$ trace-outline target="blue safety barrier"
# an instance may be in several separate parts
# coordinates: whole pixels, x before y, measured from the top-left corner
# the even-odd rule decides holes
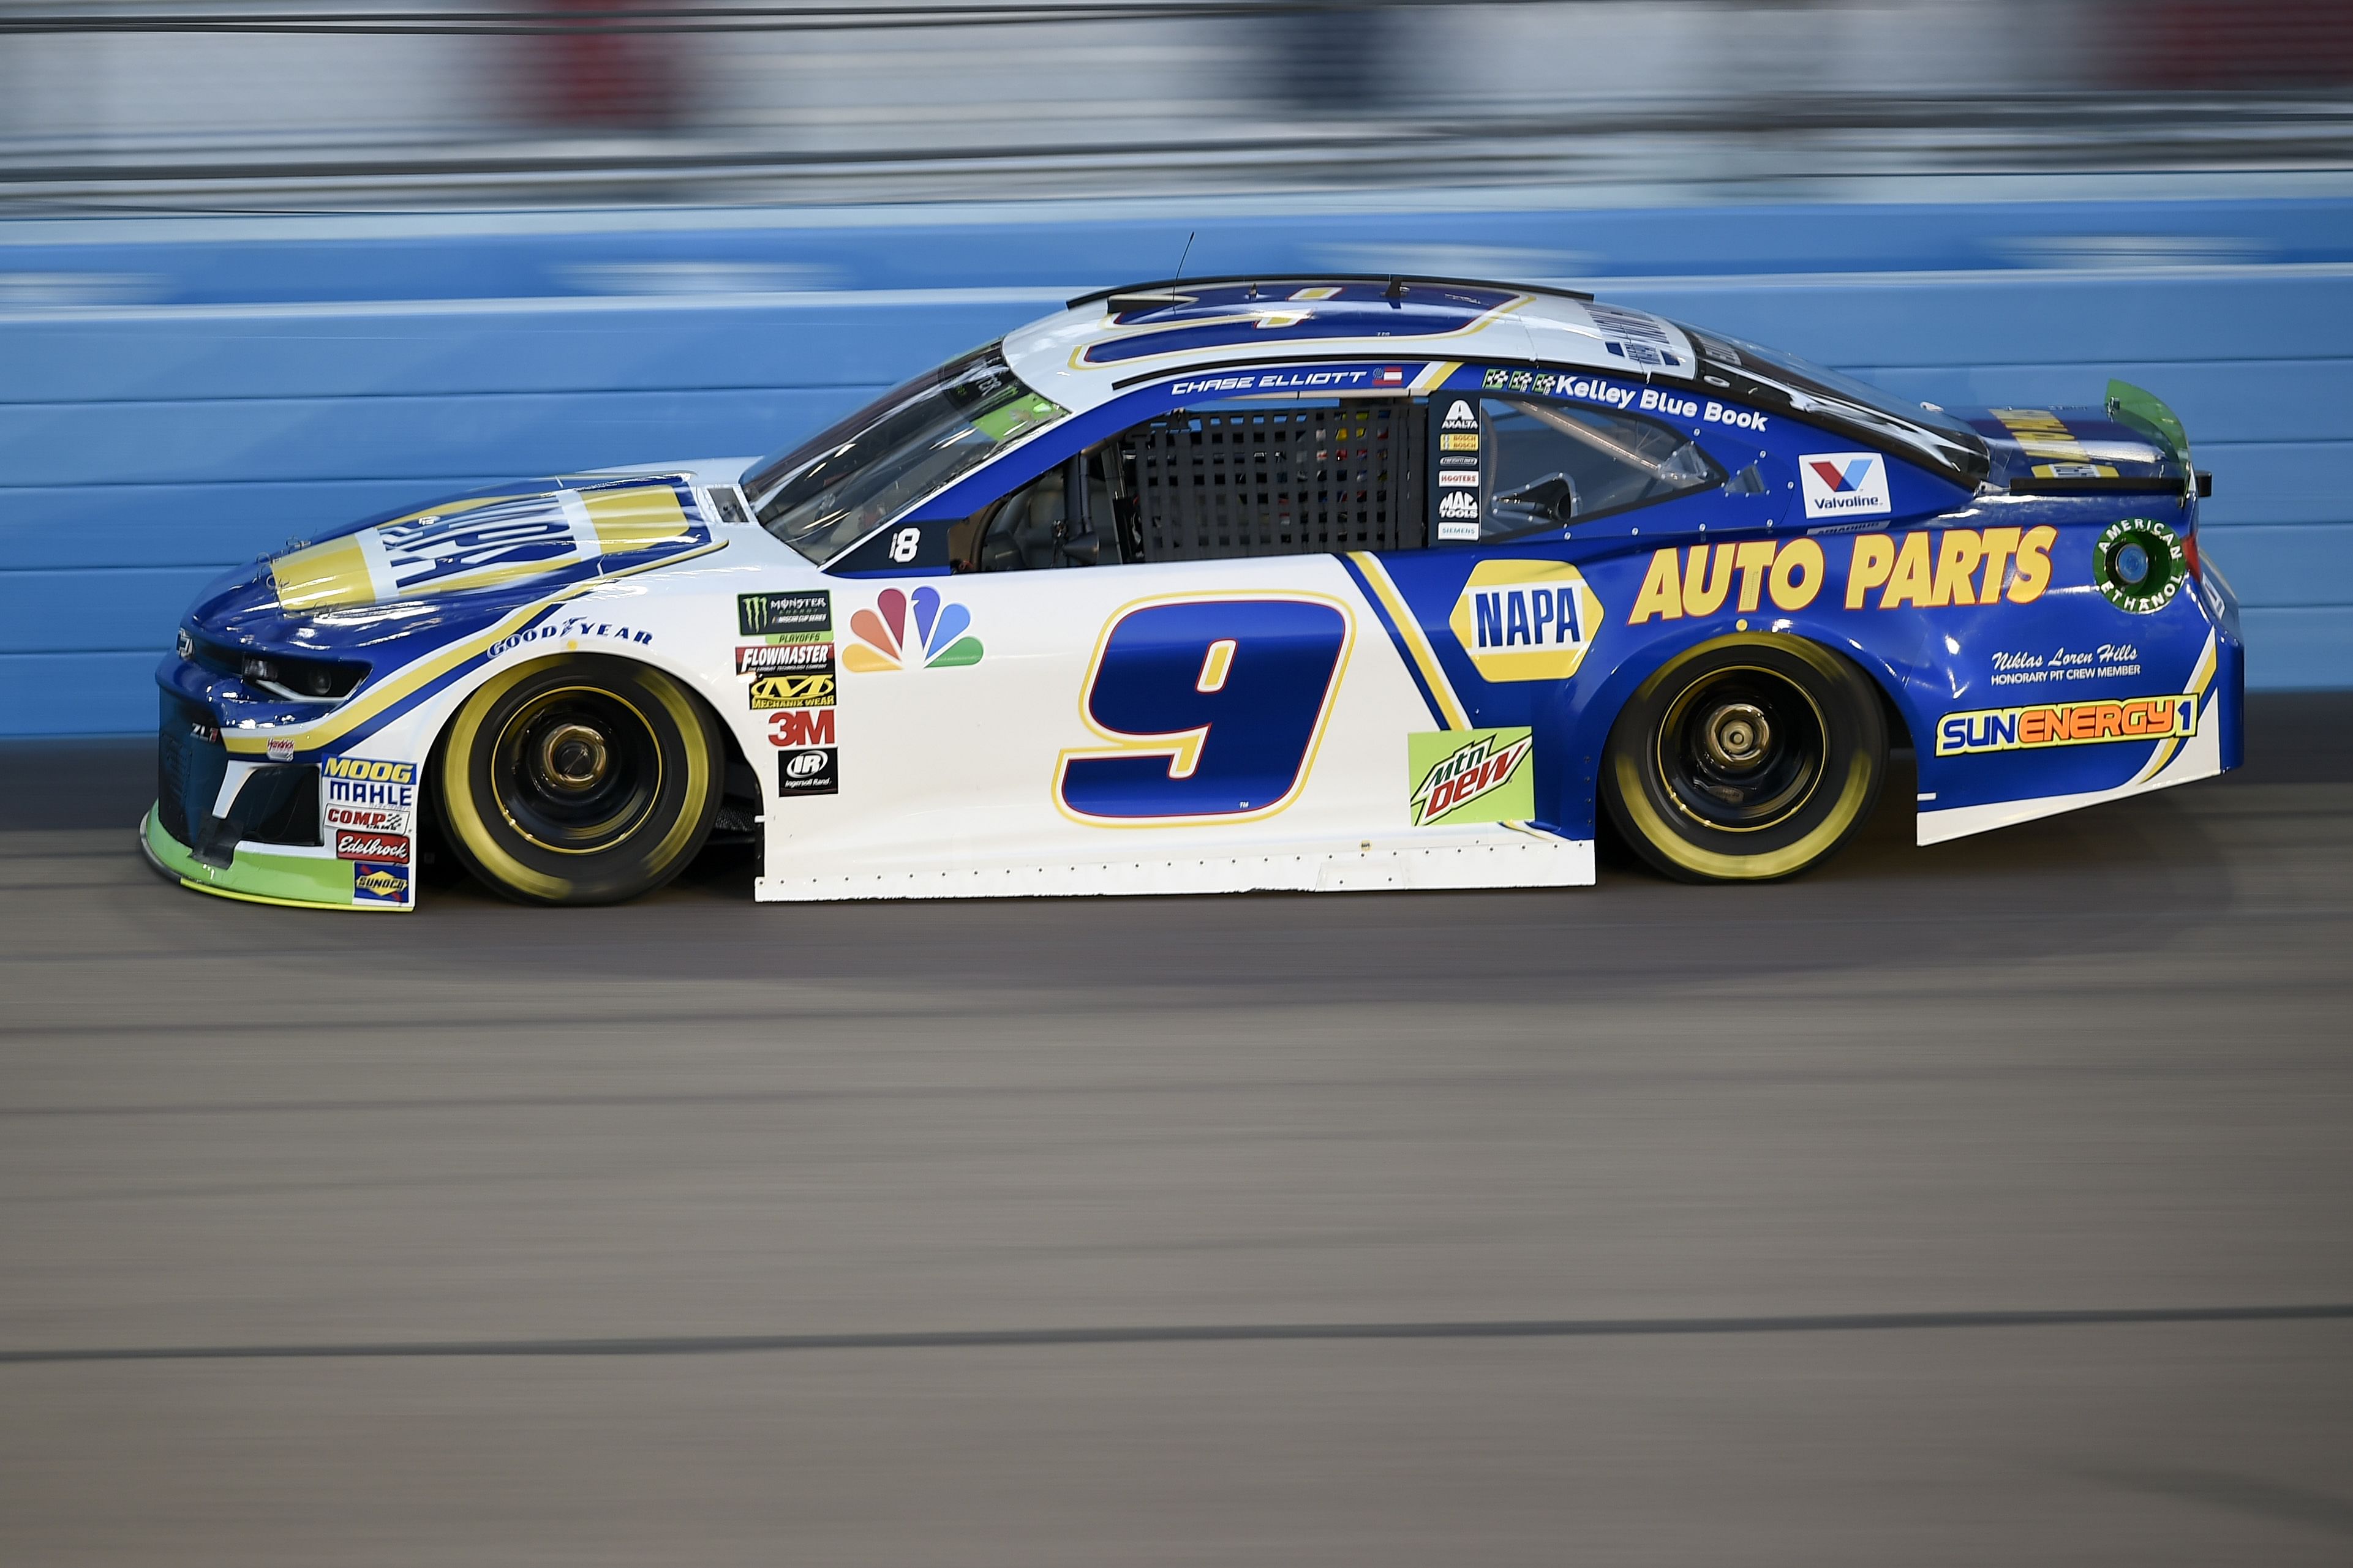
[[[1044,312],[1076,289],[1168,274],[1190,232],[1189,273],[1400,269],[1583,281],[1618,300],[1780,346],[1936,403],[2096,404],[2111,374],[2150,387],[2179,410],[2214,482],[2206,545],[2245,604],[2251,685],[2353,688],[2353,501],[2337,478],[2353,458],[2353,202],[2151,202],[1476,212],[1400,199],[1391,212],[1237,210],[1204,218],[1058,214],[1050,205],[969,213],[569,215],[0,224],[0,735],[132,732],[153,723],[149,672],[195,590],[218,572],[314,528],[479,483],[594,466],[770,451],[904,375]]]

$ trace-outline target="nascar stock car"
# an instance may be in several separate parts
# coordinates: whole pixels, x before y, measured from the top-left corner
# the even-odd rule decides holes
[[[526,902],[611,902],[657,888],[715,838],[756,846],[761,900],[1548,886],[1589,884],[1602,813],[1662,872],[1700,881],[1780,879],[1830,857],[1874,808],[1894,747],[1915,751],[1917,839],[1926,844],[2218,773],[2240,761],[2242,655],[2235,601],[2197,541],[2198,475],[2180,423],[2155,396],[2116,382],[2101,406],[1951,410],[1914,404],[1785,354],[1559,289],[1406,277],[1216,279],[1111,289],[937,367],[777,457],[607,470],[466,494],[296,542],[207,588],[162,664],[161,788],[142,839],[155,866],[191,888],[254,900],[370,910],[414,907],[424,846]]]

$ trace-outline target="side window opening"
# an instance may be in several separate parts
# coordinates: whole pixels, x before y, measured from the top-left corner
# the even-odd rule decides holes
[[[950,529],[949,550],[954,571],[994,572],[1116,564],[1134,557],[1123,550],[1121,519],[1133,502],[1120,491],[1114,453],[1107,447],[1098,447],[1054,468]]]
[[[1134,507],[1120,518],[1131,561],[1195,561],[1419,547],[1426,542],[1413,428],[1419,412],[1401,398],[1229,403],[1176,410],[1125,431],[1115,442],[1124,488]]]
[[[1671,427],[1641,416],[1528,397],[1441,394],[1433,403],[1444,412],[1432,423],[1438,541],[1443,542],[1488,540],[1558,528],[1723,484],[1723,472],[1693,440]]]

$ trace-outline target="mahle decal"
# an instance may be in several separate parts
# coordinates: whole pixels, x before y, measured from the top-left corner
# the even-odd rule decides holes
[[[1409,806],[1413,826],[1529,820],[1535,815],[1532,731],[1525,727],[1409,734]]]

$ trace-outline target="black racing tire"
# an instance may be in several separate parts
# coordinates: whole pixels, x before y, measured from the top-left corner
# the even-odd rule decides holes
[[[466,699],[442,738],[436,797],[451,850],[487,887],[521,902],[557,905],[607,904],[636,898],[664,884],[694,858],[708,836],[723,794],[724,745],[707,707],[678,681],[649,667],[611,657],[574,654],[502,670]]]
[[[1604,798],[1627,839],[1650,864],[1671,878],[1693,882],[1773,880],[1802,873],[1836,853],[1872,815],[1886,775],[1888,740],[1878,689],[1854,664],[1820,645],[1788,637],[1748,635],[1716,638],[1680,653],[1639,687],[1612,726],[1601,780]]]

